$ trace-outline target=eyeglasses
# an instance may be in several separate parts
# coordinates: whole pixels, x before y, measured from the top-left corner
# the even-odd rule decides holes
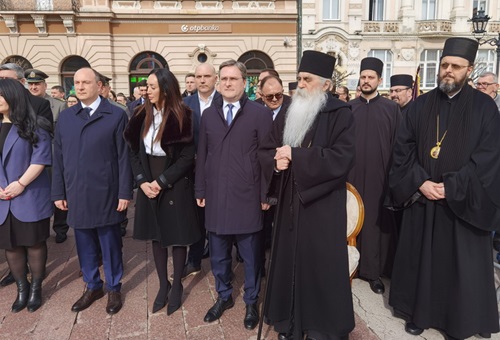
[[[406,87],[408,88],[392,89],[391,90],[390,88],[389,93],[399,93],[405,90],[409,90],[411,88]]]
[[[481,87],[485,87],[496,84],[494,83],[478,82],[476,83],[475,84],[476,88]]]
[[[68,100],[67,103],[76,103],[79,101],[75,100]]]
[[[445,70],[451,67],[453,71],[458,71],[469,66],[470,65],[460,65],[448,63],[441,63],[440,66],[441,69]]]
[[[272,98],[276,98],[276,100],[280,100],[283,96],[283,93],[275,93],[277,94],[263,95],[263,96],[266,100],[271,101],[274,99]]]

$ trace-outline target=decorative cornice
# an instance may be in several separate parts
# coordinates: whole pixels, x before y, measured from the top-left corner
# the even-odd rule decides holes
[[[74,16],[72,15],[60,15],[61,18],[68,34],[74,34],[75,32],[74,20]]]
[[[17,16],[12,14],[2,14],[2,16],[7,27],[8,27],[11,34],[16,34],[18,33]]]
[[[46,23],[45,18],[46,20],[45,15],[33,14],[30,16],[34,19],[34,23],[38,30],[39,34],[47,34]]]
[[[218,10],[223,9],[223,6],[222,1],[201,0],[200,0],[196,0],[195,3],[195,8],[198,10]]]
[[[274,0],[268,1],[248,1],[242,0],[244,1],[233,1],[232,4],[232,8],[238,10],[252,10],[256,9],[261,10],[263,9],[268,10],[274,10],[275,8],[275,4]]]

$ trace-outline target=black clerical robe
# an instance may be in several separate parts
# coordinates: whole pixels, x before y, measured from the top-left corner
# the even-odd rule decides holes
[[[405,207],[392,277],[389,304],[394,307],[395,314],[415,323],[419,328],[437,328],[454,337],[462,339],[481,332],[498,332],[499,327],[493,268],[491,231],[500,224],[500,118],[495,104],[484,94],[476,90],[468,89],[472,102],[470,115],[463,134],[453,134],[450,128],[457,123],[461,95],[465,95],[463,90],[451,100],[438,89],[436,114],[427,119],[424,110],[429,93],[421,96],[412,104],[398,133],[389,180],[390,194],[388,201],[392,207]],[[427,180],[444,184],[446,199],[431,202],[418,189]],[[446,164],[440,164],[460,143],[459,154],[467,155],[461,163],[453,168]],[[445,131],[449,131],[443,140],[438,160],[430,158],[430,148],[435,145],[437,138],[441,139]],[[434,131],[429,136],[428,146],[422,148],[422,130],[427,126]],[[439,113],[439,134],[436,136],[437,113]]]
[[[348,266],[348,258],[346,242],[346,182],[348,172],[352,166],[354,157],[354,127],[352,115],[347,104],[340,101],[329,94],[328,102],[318,115],[315,123],[306,136],[301,147],[292,148],[292,159],[289,169],[273,176],[276,147],[282,146],[282,135],[285,116],[278,116],[269,139],[258,153],[269,183],[272,176],[276,180],[282,180],[277,211],[277,221],[273,247],[272,268],[268,278],[270,287],[266,296],[265,311],[265,320],[273,324],[278,332],[286,332],[293,328],[294,339],[302,339],[302,332],[315,331],[325,334],[340,336],[347,335],[354,327],[354,318]]]
[[[363,228],[357,239],[357,244],[360,254],[359,276],[366,279],[373,280],[377,279],[383,274],[390,276],[397,239],[397,231],[393,212],[383,208],[383,200],[385,196],[387,179],[391,162],[392,150],[395,141],[397,129],[401,119],[400,105],[379,95],[368,101],[362,97],[350,101],[355,122],[356,136],[356,156],[355,165],[349,175],[349,182],[354,185],[362,197],[365,208],[365,216]]]

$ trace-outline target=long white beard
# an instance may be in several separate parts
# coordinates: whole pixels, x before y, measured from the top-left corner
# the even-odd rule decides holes
[[[326,104],[328,96],[321,88],[311,93],[310,93],[303,89],[297,88],[287,113],[283,136],[283,144],[293,147],[299,147],[302,143],[306,134],[310,129],[322,107]]]

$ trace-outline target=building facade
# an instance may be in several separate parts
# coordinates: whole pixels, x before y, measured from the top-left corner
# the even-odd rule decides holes
[[[353,91],[356,87],[359,75],[360,60],[368,56],[377,57],[385,62],[384,79],[381,89],[389,89],[390,75],[399,73],[414,74],[420,64],[421,88],[425,90],[435,87],[440,55],[445,40],[450,37],[457,36],[473,38],[471,24],[468,20],[481,8],[492,18],[488,25],[486,38],[497,37],[500,32],[500,1],[496,0],[303,0],[302,9],[302,48],[319,50],[336,56],[339,72],[349,75],[343,83]],[[476,69],[496,72],[496,48],[486,44],[481,46],[476,59]]]
[[[0,0],[0,16],[4,19],[0,24],[0,58],[1,62],[16,62],[24,67],[41,69],[49,75],[47,82],[49,86],[62,84],[68,94],[71,90],[73,73],[82,66],[90,66],[112,79],[111,84],[114,91],[130,94],[136,82],[146,77],[151,70],[158,67],[166,67],[176,75],[183,87],[185,74],[192,72],[200,62],[209,62],[216,66],[228,59],[236,59],[245,63],[249,71],[249,86],[261,68],[276,68],[285,80],[295,80],[296,60],[296,46],[291,43],[296,35],[297,9],[295,1],[271,0],[264,1],[176,0]]]
[[[477,10],[482,9],[492,18],[488,26],[488,38],[497,36],[500,31],[500,1],[496,0],[268,0],[25,0],[0,0],[0,62],[17,62],[24,67],[41,69],[50,76],[47,80],[49,86],[61,84],[70,92],[72,85],[72,76],[79,67],[89,65],[112,79],[111,84],[115,91],[130,94],[136,82],[145,77],[155,67],[167,67],[177,76],[183,88],[185,74],[192,72],[199,63],[210,62],[217,67],[221,62],[231,58],[244,62],[249,70],[248,93],[252,93],[259,71],[264,68],[274,68],[280,73],[285,85],[296,78],[297,57],[305,50],[314,49],[337,56],[337,70],[343,84],[354,90],[357,82],[361,58],[368,56],[378,57],[385,62],[383,89],[389,88],[389,79],[392,74],[403,73],[414,74],[420,64],[421,89],[435,88],[440,54],[445,38],[455,36],[472,37],[470,19]],[[495,48],[487,44],[480,47],[477,60],[481,70],[495,71],[496,57]]]

